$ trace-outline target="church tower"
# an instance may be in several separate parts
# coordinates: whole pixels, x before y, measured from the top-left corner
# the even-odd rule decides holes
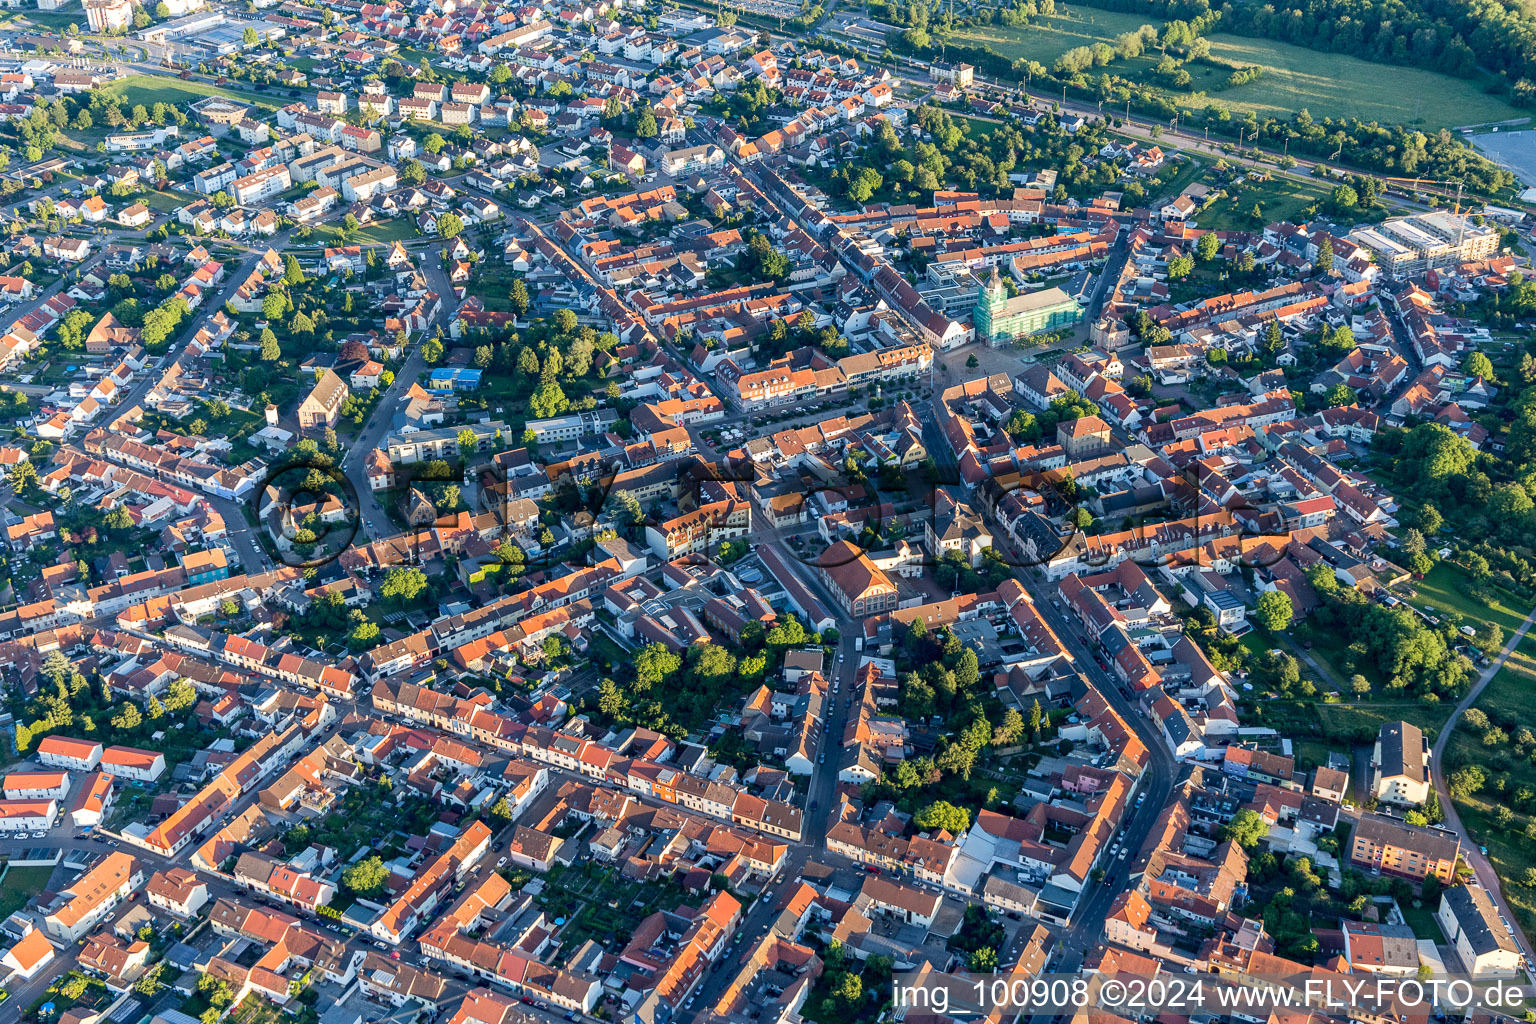
[[[996,266],[993,266],[986,282],[978,288],[977,300],[973,310],[973,322],[977,340],[993,345],[998,329],[998,322],[1005,314],[1008,301],[1007,293]]]

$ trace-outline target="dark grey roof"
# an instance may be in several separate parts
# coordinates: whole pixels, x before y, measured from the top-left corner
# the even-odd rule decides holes
[[[1459,928],[1465,935],[1474,954],[1481,955],[1499,951],[1516,952],[1517,948],[1512,938],[1504,927],[1497,911],[1486,890],[1480,886],[1459,885],[1442,892],[1442,900],[1448,903]]]
[[[1379,736],[1381,751],[1380,771],[1383,778],[1403,776],[1417,783],[1427,780],[1425,753],[1426,746],[1423,732],[1417,727],[1404,721],[1382,723]]]

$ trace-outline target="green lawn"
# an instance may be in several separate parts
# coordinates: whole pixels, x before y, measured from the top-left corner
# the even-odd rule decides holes
[[[1321,752],[1328,750],[1349,752],[1352,740],[1362,742],[1376,734],[1383,722],[1404,720],[1419,726],[1432,739],[1437,735],[1450,709],[1449,705],[1441,704],[1432,709],[1412,700],[1368,700],[1357,702],[1324,703],[1319,701],[1274,699],[1247,706],[1256,723],[1272,727],[1282,735],[1309,737],[1305,754],[1315,763],[1322,763]],[[1303,665],[1304,676],[1309,672]]]
[[[104,92],[122,97],[125,103],[151,105],[156,102],[175,104],[194,102],[206,96],[215,95],[269,111],[277,109],[275,104],[200,81],[185,81],[170,77],[149,75],[133,75],[113,82],[103,88]]]
[[[970,138],[982,139],[1000,126],[997,122],[960,115],[956,119],[964,124],[966,133]]]
[[[138,200],[154,211],[165,213],[174,213],[196,200],[191,194],[179,195],[174,192],[153,190],[139,195]]]
[[[1196,219],[1200,227],[1212,230],[1252,230],[1267,223],[1283,220],[1299,221],[1304,219],[1301,211],[1321,196],[1321,188],[1286,178],[1276,177],[1268,181],[1237,184],[1226,187],[1227,197],[1215,199]],[[1256,221],[1251,215],[1256,203],[1262,211],[1262,221]]]
[[[412,239],[419,235],[411,218],[399,218],[375,222],[361,227],[348,238],[349,243],[366,244],[385,244]],[[318,244],[333,245],[341,242],[342,233],[338,225],[326,223],[313,226],[312,241]]]
[[[0,882],[0,919],[4,919],[16,911],[22,909],[38,893],[46,887],[54,868],[46,866],[8,868]]]
[[[1503,627],[1507,638],[1517,630],[1527,615],[1529,610],[1520,610],[1509,596],[1501,591],[1496,591],[1493,600],[1485,602],[1472,597],[1468,592],[1472,585],[1469,576],[1457,566],[1440,562],[1423,580],[1411,584],[1417,592],[1417,596],[1408,600],[1417,608],[1432,607],[1444,612],[1453,611],[1467,619],[1469,624],[1492,621]]]
[[[34,9],[22,11],[7,12],[0,19],[0,25],[9,28],[23,28],[29,26],[42,29],[63,32],[73,23],[83,30],[87,29],[87,20],[85,12],[79,5],[71,5],[67,9],[55,11],[42,11]]]
[[[511,312],[510,291],[513,281],[522,277],[499,260],[486,260],[478,264],[469,290],[484,302],[487,310],[498,312]]]
[[[1406,905],[1399,903],[1404,916],[1405,921],[1412,929],[1416,938],[1441,943],[1445,941],[1443,934],[1435,917],[1437,906],[1428,906],[1417,900],[1409,900]]]
[[[986,45],[1010,59],[1033,59],[1049,66],[1056,57],[1071,48],[1109,40],[1123,33],[1137,30],[1144,24],[1160,25],[1161,19],[1145,15],[1106,11],[1089,7],[1058,4],[1055,15],[1038,19],[1026,27],[1011,28],[998,25],[961,28],[950,36],[953,41],[968,45]]]

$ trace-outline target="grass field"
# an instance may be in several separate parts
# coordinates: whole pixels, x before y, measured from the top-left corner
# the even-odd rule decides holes
[[[104,88],[104,92],[122,97],[125,103],[151,105],[156,102],[176,104],[196,101],[207,96],[215,95],[269,111],[277,109],[275,104],[200,81],[185,81],[168,77],[148,75],[132,75],[113,82]]]
[[[1281,735],[1308,736],[1305,754],[1315,764],[1323,763],[1326,751],[1348,752],[1352,747],[1346,738],[1358,730],[1360,735],[1375,734],[1382,723],[1403,720],[1416,724],[1433,740],[1450,711],[1450,706],[1440,705],[1432,709],[1412,700],[1383,700],[1347,701],[1328,703],[1318,701],[1274,699],[1258,704],[1258,723],[1276,729]],[[1303,675],[1314,675],[1305,664]]]
[[[1075,6],[1070,8],[1058,3],[1055,16],[1040,18],[1025,27],[982,26],[960,29],[950,36],[955,42],[971,45],[987,45],[1010,59],[1033,59],[1049,66],[1054,59],[1066,50],[1100,41],[1108,41],[1125,32],[1134,31],[1144,24],[1160,25],[1159,19],[1145,15],[1105,11],[1089,7]]]
[[[1432,607],[1444,612],[1457,612],[1470,624],[1490,621],[1499,624],[1505,631],[1506,639],[1518,629],[1529,611],[1516,608],[1509,596],[1498,590],[1492,602],[1484,602],[1471,597],[1467,592],[1472,585],[1469,577],[1457,566],[1440,563],[1422,580],[1412,583],[1418,595],[1408,600],[1417,608]]]
[[[982,139],[1000,126],[997,122],[978,119],[961,115],[957,115],[955,119],[964,124],[966,133],[971,138]]]
[[[1200,227],[1213,230],[1252,230],[1264,224],[1282,220],[1300,221],[1304,219],[1301,211],[1321,197],[1321,189],[1289,179],[1277,177],[1269,181],[1228,186],[1228,198],[1214,200],[1196,219]],[[1255,221],[1251,214],[1256,203],[1262,211],[1262,221]]]
[[[1444,941],[1443,933],[1435,916],[1437,906],[1428,906],[1418,899],[1408,900],[1407,905],[1399,904],[1407,924],[1411,927],[1416,938],[1440,943]]]
[[[0,881],[0,920],[25,906],[30,899],[46,887],[54,869],[49,866],[9,868]]]
[[[350,243],[367,244],[385,244],[419,237],[413,222],[408,218],[377,221],[361,227],[349,237]],[[313,225],[313,239],[315,243],[340,244],[342,233],[338,226],[329,223]]]
[[[61,32],[66,31],[69,25],[74,24],[83,30],[87,29],[88,24],[85,12],[79,5],[71,5],[67,10],[47,11],[32,10],[9,12],[0,17],[0,26],[11,28],[36,28]]]
[[[1213,56],[1241,64],[1263,66],[1266,72],[1258,81],[1197,100],[1188,92],[1177,97],[1183,102],[1201,106],[1208,101],[1256,114],[1284,116],[1305,107],[1315,118],[1349,116],[1363,119],[1441,127],[1527,116],[1506,102],[1484,93],[1478,84],[1433,72],[1406,67],[1390,67],[1344,55],[1321,53],[1298,46],[1219,33],[1211,37]],[[1192,88],[1201,87],[1198,78]]]
[[[1321,53],[1298,46],[1235,35],[1217,34],[1210,36],[1212,56],[1243,65],[1256,65],[1266,69],[1260,79],[1238,88],[1216,91],[1226,73],[1208,65],[1188,64],[1193,80],[1186,90],[1168,94],[1187,108],[1202,109],[1211,102],[1236,111],[1284,117],[1305,107],[1315,118],[1348,116],[1434,128],[1530,116],[1484,91],[1477,83],[1411,67],[1393,67],[1338,54]],[[990,26],[961,29],[951,37],[958,43],[987,46],[1012,59],[1034,59],[1048,66],[1066,49],[1112,39],[1119,34],[1161,21],[1149,16],[1058,5],[1056,15],[1021,28]],[[1142,80],[1157,58],[1153,56],[1110,65],[1109,71]]]

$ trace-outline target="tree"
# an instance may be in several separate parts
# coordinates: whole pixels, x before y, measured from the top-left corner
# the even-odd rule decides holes
[[[1250,851],[1256,848],[1258,844],[1268,833],[1270,829],[1268,822],[1254,810],[1245,808],[1236,812],[1220,834],[1222,839],[1235,842],[1244,849]]]
[[[833,999],[851,1008],[863,1002],[864,995],[862,980],[859,974],[849,972],[841,974],[837,981],[833,985],[831,991]]]
[[[67,683],[73,671],[73,667],[67,656],[61,651],[56,649],[50,652],[43,661],[40,670],[41,674],[46,678],[51,686],[60,687]]]
[[[1025,729],[1025,721],[1021,713],[1015,708],[1010,708],[1005,712],[1002,724],[995,730],[992,740],[993,745],[998,747],[1011,746],[1023,737]]]
[[[262,361],[271,362],[279,360],[282,356],[281,348],[274,332],[269,327],[263,329],[260,335],[260,357]]]
[[[164,706],[166,711],[173,714],[177,712],[193,706],[196,701],[196,691],[186,679],[179,679],[170,684]]]
[[[510,286],[509,299],[515,313],[519,316],[525,315],[530,305],[530,297],[526,286],[521,279],[516,279]]]
[[[1220,250],[1220,239],[1214,231],[1208,231],[1200,236],[1195,247],[1195,253],[1201,262],[1209,262],[1216,258]]]
[[[425,361],[430,364],[435,364],[441,361],[444,356],[445,352],[442,342],[435,338],[428,338],[421,344],[421,352]]]
[[[434,132],[428,135],[423,142],[423,147],[429,154],[436,155],[440,153],[446,145],[446,140],[439,134]]]
[[[302,312],[296,312],[290,320],[287,328],[290,334],[297,335],[310,335],[314,333],[315,325],[311,317]]]
[[[20,462],[11,469],[8,475],[8,479],[13,489],[19,493],[29,490],[37,484],[38,476],[36,468],[31,462]],[[120,506],[112,511],[123,510],[123,516],[118,519],[127,519],[127,526],[123,529],[132,528],[132,517]],[[112,520],[112,513],[108,512],[108,520]],[[108,521],[107,525],[111,528],[112,522]]]
[[[543,419],[560,415],[566,411],[569,406],[569,402],[563,391],[557,383],[552,381],[541,386],[529,400],[529,408],[534,418]]]
[[[1338,383],[1329,388],[1324,397],[1324,401],[1329,408],[1341,408],[1355,405],[1358,400],[1356,392],[1346,384]]]
[[[652,107],[647,103],[640,111],[636,120],[635,133],[638,138],[645,139],[655,138],[659,131],[657,121]]]
[[[663,645],[654,643],[648,645],[637,654],[634,662],[636,675],[635,687],[638,692],[647,692],[655,685],[661,683],[679,671],[682,664],[681,658]]]
[[[416,600],[430,586],[423,570],[417,567],[396,567],[388,570],[384,580],[380,587],[380,596],[387,600],[392,600],[403,606]]]
[[[242,34],[242,42],[247,47],[255,46],[260,41],[256,29],[251,26],[246,26]]]
[[[110,531],[121,533],[131,530],[135,525],[132,516],[124,506],[119,505],[107,513],[103,520],[105,527]],[[30,466],[30,463],[22,463],[17,466],[19,470],[22,466]]]
[[[130,702],[125,702],[117,714],[111,719],[111,723],[114,728],[124,731],[134,731],[142,724],[142,716],[138,707]]]
[[[970,823],[970,816],[969,812],[946,801],[939,800],[929,804],[918,811],[913,820],[918,828],[926,831],[931,830],[944,829],[955,835],[966,831]]]
[[[1319,246],[1318,255],[1314,261],[1314,267],[1320,274],[1329,274],[1334,266],[1334,252],[1330,239],[1325,238]]]
[[[625,710],[627,703],[623,693],[613,679],[605,677],[600,681],[598,703],[599,711],[610,718],[618,719]]]
[[[462,233],[464,229],[463,219],[458,214],[447,212],[440,215],[437,220],[437,230],[439,235],[445,238],[455,237]]]
[[[275,321],[281,318],[287,308],[287,297],[279,291],[269,291],[262,301],[261,312],[264,319],[268,321]]]
[[[1486,775],[1482,767],[1472,764],[1458,769],[1452,772],[1447,782],[1448,790],[1453,798],[1464,800],[1480,791],[1486,782]]]
[[[343,873],[342,885],[357,896],[369,896],[381,893],[389,876],[388,870],[379,856],[373,855],[347,868]]]
[[[1033,414],[1021,409],[1016,409],[1004,425],[1004,430],[1013,441],[1021,444],[1036,440],[1041,436],[1041,430],[1037,419]]]
[[[1170,280],[1181,280],[1189,276],[1194,268],[1194,261],[1190,256],[1178,255],[1169,259],[1167,263],[1167,275]]]
[[[489,817],[503,827],[511,822],[513,817],[513,810],[504,795],[486,812]]]
[[[556,311],[553,318],[554,325],[558,333],[562,335],[569,335],[576,330],[579,322],[576,313],[572,310],[563,308]]]
[[[987,946],[978,948],[970,953],[967,960],[967,967],[971,972],[986,973],[996,972],[998,968],[998,959],[997,952],[994,948]]]
[[[1418,517],[1419,528],[1427,537],[1437,533],[1443,524],[1443,518],[1433,504],[1426,503],[1421,507]]]
[[[1260,595],[1257,604],[1256,618],[1263,627],[1272,632],[1280,632],[1286,630],[1291,624],[1294,613],[1293,603],[1288,595],[1279,590],[1266,592]]]
[[[969,779],[975,763],[976,750],[962,743],[952,741],[935,760],[938,767],[949,774]]]
[[[134,984],[134,991],[139,995],[154,996],[160,989],[160,979],[163,971],[164,963],[160,962],[155,964],[140,977]],[[152,938],[153,934],[153,929],[146,929]]]
[[[612,494],[612,501],[618,508],[621,514],[621,521],[629,525],[637,525],[645,521],[645,516],[639,501],[632,493],[626,490],[620,490]]]
[[[356,651],[363,651],[372,647],[378,640],[380,633],[378,625],[370,621],[365,621],[357,624],[348,635],[347,642],[349,649]]]
[[[1488,355],[1478,350],[1474,350],[1464,359],[1463,370],[1470,377],[1477,378],[1492,379],[1494,375],[1494,368]]]

